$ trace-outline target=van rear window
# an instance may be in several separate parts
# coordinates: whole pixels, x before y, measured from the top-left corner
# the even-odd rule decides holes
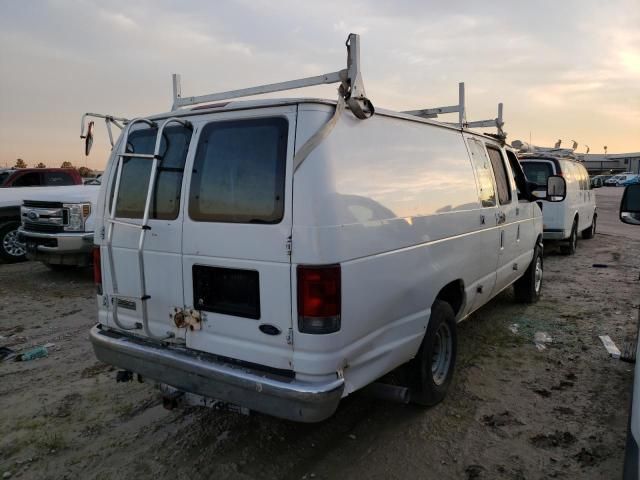
[[[547,162],[528,162],[522,162],[523,169],[528,181],[535,183],[538,187],[542,187],[546,188],[548,177],[554,174],[552,165]]]
[[[206,125],[201,134],[194,163],[189,196],[189,215],[194,221],[237,223],[259,223],[272,224],[281,222],[284,211],[285,176],[288,123],[285,118],[264,118],[246,120],[215,122]]]
[[[167,220],[177,219],[180,208],[180,199],[184,165],[191,138],[192,131],[182,126],[167,127],[164,131],[160,152],[162,158],[159,164],[149,218]],[[124,159],[116,208],[116,217],[127,218],[142,218],[150,175],[152,160],[138,157],[130,157]],[[131,133],[128,139],[127,153],[153,154],[157,129],[141,129]],[[115,183],[115,173],[111,193],[110,198],[113,198]]]

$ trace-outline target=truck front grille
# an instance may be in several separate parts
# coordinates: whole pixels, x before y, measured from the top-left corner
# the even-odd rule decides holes
[[[64,231],[64,227],[61,225],[57,225],[36,223],[26,222],[23,223],[23,227],[25,231],[41,232],[48,233],[58,233]]]

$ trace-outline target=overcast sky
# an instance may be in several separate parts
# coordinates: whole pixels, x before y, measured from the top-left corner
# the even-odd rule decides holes
[[[596,154],[607,144],[609,153],[640,151],[640,0],[508,1],[331,1],[314,2],[286,0],[186,1],[154,0],[131,1],[63,0],[36,1],[0,0],[0,165],[13,164],[19,156],[31,166],[41,161],[54,167],[67,160],[78,166],[86,164],[79,135],[81,113],[89,110],[131,117],[169,110],[171,102],[171,72],[183,73],[183,94],[195,95],[319,74],[344,68],[346,61],[345,38],[349,32],[361,33],[363,77],[368,96],[379,108],[410,109],[456,103],[458,81],[466,82],[468,120],[494,118],[499,100],[505,103],[505,119],[509,140],[531,138],[536,145],[550,145],[560,138],[564,145],[575,139],[582,153],[588,144]],[[100,123],[88,166],[102,169],[108,155],[108,135]],[[293,92],[289,96],[337,97],[334,85]]]

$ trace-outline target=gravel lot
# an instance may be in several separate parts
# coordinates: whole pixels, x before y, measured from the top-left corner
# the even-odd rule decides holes
[[[28,362],[0,362],[0,475],[10,472],[11,478],[74,479],[148,478],[161,479],[231,478],[454,479],[619,478],[621,474],[633,364],[609,359],[597,336],[607,333],[619,345],[635,334],[640,264],[640,229],[622,225],[616,220],[621,188],[598,189],[600,231],[593,240],[581,240],[575,257],[562,257],[553,245],[546,245],[543,299],[533,307],[516,304],[510,291],[502,294],[460,326],[459,363],[450,394],[442,404],[427,410],[381,402],[356,394],[344,400],[335,416],[320,424],[302,425],[255,414],[249,416],[199,409],[163,410],[157,393],[147,384],[115,382],[115,370],[96,361],[86,335],[95,318],[95,301],[90,270],[55,274],[36,262],[0,266],[0,345],[18,350],[53,342],[49,357]],[[532,341],[537,331],[547,332],[553,340],[540,352]],[[593,268],[594,263],[605,264],[608,268]]]

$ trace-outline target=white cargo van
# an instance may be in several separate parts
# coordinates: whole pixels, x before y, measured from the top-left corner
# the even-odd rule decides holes
[[[562,176],[566,181],[566,199],[561,202],[548,202],[541,200],[543,204],[544,230],[544,240],[562,240],[560,247],[562,252],[566,254],[572,254],[576,251],[579,233],[583,239],[592,239],[596,232],[597,216],[596,196],[591,187],[587,170],[583,164],[568,156],[562,156],[535,152],[518,155],[528,181],[535,183],[534,194],[541,197],[546,197],[547,178],[552,175]]]
[[[366,99],[357,67],[357,35],[349,38],[349,68],[335,74],[203,97],[182,98],[174,76],[174,109],[170,112],[128,122],[105,171],[98,206],[95,260],[99,324],[89,334],[98,359],[161,385],[163,392],[226,402],[284,418],[307,422],[320,421],[333,414],[341,399],[405,363],[410,375],[407,385],[378,389],[398,398],[429,406],[442,400],[451,381],[456,357],[456,324],[512,284],[520,301],[533,302],[539,297],[542,283],[542,217],[514,153],[499,139],[467,131],[466,125],[451,125],[419,117],[434,115],[431,109],[408,114],[376,109]],[[339,100],[299,99],[225,102],[188,109],[178,107],[336,80],[342,81]],[[549,192],[562,201],[564,179],[551,176]]]

